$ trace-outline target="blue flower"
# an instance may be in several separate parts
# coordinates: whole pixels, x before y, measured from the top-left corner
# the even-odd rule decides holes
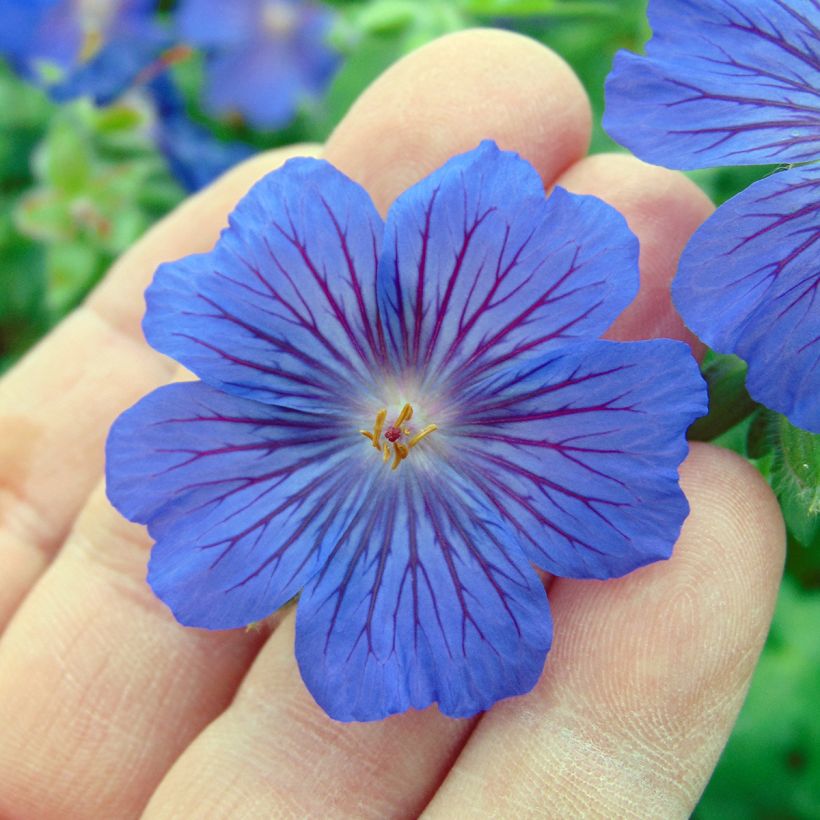
[[[820,1],[811,0],[650,0],[649,16],[654,32],[645,57],[619,52],[607,83],[606,131],[641,158],[673,168],[690,169],[728,164],[799,163],[820,160]],[[682,256],[673,289],[674,302],[689,327],[717,351],[741,355],[749,364],[747,387],[753,398],[786,415],[795,425],[820,433],[820,264],[820,165],[805,165],[783,171],[754,184],[725,204],[696,232]]]
[[[165,72],[152,80],[147,86],[155,106],[157,117],[154,129],[156,144],[166,159],[171,171],[179,182],[189,191],[196,191],[204,187],[228,169],[252,155],[254,150],[250,145],[237,141],[226,142],[219,139],[205,126],[191,119],[186,110],[183,98],[169,76]]]
[[[334,18],[330,11],[316,4],[289,0],[246,0],[240,3],[226,3],[221,0],[182,0],[177,16],[178,30],[184,40],[207,51],[206,84],[203,103],[209,114],[218,117],[239,116],[257,129],[278,128],[288,124],[302,100],[316,97],[324,91],[337,66],[337,56],[327,45],[327,35]]]
[[[619,214],[598,199],[557,189],[546,199],[539,176],[526,161],[487,142],[450,162],[398,198],[384,224],[366,192],[323,160],[297,159],[261,180],[239,204],[213,252],[162,265],[148,291],[144,329],[150,344],[192,369],[203,381],[161,387],[124,413],[112,428],[107,447],[107,481],[110,500],[130,520],[146,523],[155,542],[148,581],[182,624],[215,629],[232,628],[263,619],[298,594],[296,654],[306,685],[327,713],[340,720],[370,720],[437,702],[445,714],[463,718],[532,688],[541,673],[552,631],[546,594],[532,563],[549,572],[582,578],[610,578],[669,555],[688,510],[676,473],[687,450],[684,431],[706,409],[703,383],[686,344],[669,340],[617,343],[598,338],[638,291],[638,243]]]
[[[0,0],[0,19],[4,20],[0,33],[0,52],[22,76],[47,87],[53,99],[64,100],[83,95],[91,96],[98,104],[107,104],[120,95],[146,66],[153,62],[169,44],[168,37],[153,20],[155,0]]]

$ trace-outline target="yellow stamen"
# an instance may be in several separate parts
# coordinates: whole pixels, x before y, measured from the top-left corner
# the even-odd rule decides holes
[[[379,441],[388,410],[384,408],[377,412],[376,417],[372,440],[374,447],[378,450],[382,449]]]
[[[395,442],[394,445],[395,457],[391,469],[396,470],[403,459],[406,458],[409,451],[406,445],[399,442]]]
[[[81,51],[79,57],[80,62],[83,63],[90,61],[101,50],[103,43],[102,33],[98,30],[89,30],[85,35],[81,47]]]
[[[396,428],[400,428],[402,424],[411,419],[413,415],[413,410],[412,406],[407,402],[403,407],[394,425]]]
[[[409,440],[407,444],[408,449],[413,447],[420,441],[428,435],[438,429],[436,424],[429,424]]]
[[[396,470],[401,462],[408,457],[410,450],[420,441],[438,428],[436,424],[430,424],[414,434],[410,426],[401,426],[413,416],[413,408],[409,403],[405,403],[396,419],[384,433],[387,411],[386,407],[377,412],[373,430],[359,430],[360,434],[369,440],[377,451],[381,453],[383,462],[387,464],[393,456],[391,469]],[[402,437],[406,437],[404,441],[396,440]]]

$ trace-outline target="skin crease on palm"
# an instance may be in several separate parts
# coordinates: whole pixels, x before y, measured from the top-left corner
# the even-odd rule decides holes
[[[433,708],[366,725],[335,724],[314,704],[300,679],[293,655],[293,611],[279,614],[258,631],[213,633],[182,628],[143,581],[150,543],[142,528],[125,522],[108,506],[102,485],[103,440],[113,418],[148,390],[180,374],[141,339],[142,293],[158,263],[211,247],[231,208],[255,179],[293,155],[320,152],[316,146],[300,146],[255,157],[185,203],[122,257],[96,292],[0,384],[0,818],[17,818],[366,817],[686,817],[698,800],[736,717],[770,622],[783,562],[784,534],[777,504],[755,470],[734,455],[707,445],[693,445],[681,477],[692,509],[672,558],[611,582],[548,579],[556,636],[542,679],[531,694],[504,702],[477,719],[450,721]],[[613,338],[687,337],[668,300],[668,285],[684,242],[712,208],[702,193],[682,176],[618,154],[585,158],[590,130],[589,106],[579,83],[558,56],[517,34],[475,30],[432,42],[391,68],[364,93],[328,141],[322,155],[367,188],[383,212],[400,192],[452,156],[489,137],[533,162],[546,183],[600,196],[621,210],[641,241],[642,293],[611,330]]]

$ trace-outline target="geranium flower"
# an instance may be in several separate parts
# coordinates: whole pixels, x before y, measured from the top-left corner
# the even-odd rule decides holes
[[[187,112],[183,97],[167,73],[161,73],[146,86],[156,109],[156,119],[153,130],[157,146],[164,156],[173,175],[189,191],[196,191],[206,186],[229,168],[249,157],[253,152],[252,146],[238,141],[222,141],[205,126],[191,119]]]
[[[156,0],[0,0],[0,55],[8,59],[16,70],[29,79],[45,86],[54,99],[63,100],[89,94],[98,104],[107,104],[120,95],[145,67],[152,63],[169,44],[168,36],[152,19]]]
[[[535,685],[552,638],[545,588],[531,564],[561,575],[607,579],[669,555],[688,510],[676,471],[686,452],[685,429],[706,408],[703,384],[686,344],[668,340],[619,343],[597,339],[636,294],[638,243],[619,214],[600,200],[557,189],[546,199],[540,178],[528,162],[487,142],[450,162],[399,197],[383,224],[366,191],[324,161],[298,158],[261,180],[239,204],[213,252],[162,265],[148,291],[144,329],[150,344],[192,369],[203,381],[161,387],[122,415],[112,428],[107,449],[108,494],[125,517],[147,524],[155,541],[147,580],[182,624],[215,629],[238,627],[264,618],[298,594],[296,653],[304,680],[319,704],[337,720],[370,720],[437,701],[445,715],[467,716]]]
[[[176,17],[180,36],[189,43],[206,50],[206,84],[202,101],[208,113],[218,117],[239,116],[256,129],[278,128],[288,124],[302,100],[316,97],[324,91],[338,64],[338,55],[327,45],[327,35],[334,18],[330,10],[314,3],[291,0],[245,0],[239,3],[226,3],[221,0],[182,0]]]
[[[673,168],[690,169],[728,164],[799,163],[820,159],[820,2],[815,0],[650,0],[649,16],[654,32],[645,57],[619,52],[607,83],[606,131],[641,158]],[[739,355],[749,363],[747,387],[753,398],[788,416],[795,425],[820,433],[820,264],[820,167],[816,164],[789,168],[752,185],[724,205],[696,232],[682,256],[673,289],[674,302],[689,327],[715,350]]]

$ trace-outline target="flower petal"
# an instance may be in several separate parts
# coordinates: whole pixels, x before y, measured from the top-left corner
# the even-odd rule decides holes
[[[541,353],[565,344],[568,338],[597,338],[635,296],[638,285],[638,242],[618,212],[594,197],[572,195],[559,188],[546,200],[540,178],[529,164],[513,153],[499,151],[493,142],[483,142],[477,149],[455,158],[397,199],[387,218],[383,256],[379,268],[379,294],[388,348],[399,372],[425,372],[429,383],[440,383],[443,377],[471,378],[523,354]]]
[[[695,233],[682,255],[672,290],[674,302],[688,326],[713,348],[721,352],[737,354],[748,362],[747,388],[754,399],[786,415],[795,425],[820,434],[820,235],[820,166],[806,166],[782,172],[757,182],[721,206]]]
[[[162,74],[152,80],[148,85],[158,115],[154,124],[154,139],[177,180],[189,191],[196,191],[206,186],[229,168],[247,158],[254,152],[252,146],[238,141],[222,141],[206,127],[190,118],[185,107],[184,99],[168,74]]]
[[[322,571],[305,587],[297,609],[296,652],[302,675],[315,700],[337,720],[374,720],[437,701],[443,714],[465,718],[489,707],[497,700],[530,691],[541,674],[552,631],[544,587],[510,533],[492,509],[442,474],[426,474],[408,463],[379,483],[372,499],[351,522]]]
[[[281,128],[292,119],[300,102],[323,92],[338,66],[339,56],[328,44],[328,33],[336,19],[334,13],[323,5],[285,0],[274,2],[234,3],[226,4],[220,0],[185,0],[178,13],[178,24],[185,38],[207,50],[205,108],[215,116],[241,115],[251,126],[261,129]]]
[[[203,103],[206,111],[215,118],[226,118],[240,114],[251,128],[262,129],[282,129],[293,119],[299,101],[304,92],[304,82],[299,66],[290,50],[277,47],[262,40],[255,40],[240,47],[211,55],[207,61],[207,80],[203,95]]]
[[[485,493],[500,513],[517,531],[528,558],[544,569],[560,576],[602,578],[619,576],[652,561],[669,557],[689,508],[678,483],[678,467],[688,451],[684,433],[691,422],[706,411],[706,391],[695,362],[685,344],[668,340],[623,343],[600,341],[577,344],[496,375],[475,386],[467,396],[461,427],[446,432],[458,438],[459,469]]]
[[[181,0],[175,14],[175,24],[181,38],[197,46],[207,48],[241,47],[258,33],[259,21],[259,7],[257,3],[239,2],[231,2],[227,3],[222,0]]]
[[[113,0],[97,8],[66,0],[0,0],[0,55],[10,60],[16,71],[34,83],[45,87],[54,99],[62,101],[85,95],[92,97],[97,104],[105,105],[117,98],[134,82],[138,74],[172,44],[171,36],[154,21],[155,0]],[[92,34],[101,37],[101,50],[88,59],[84,52]],[[53,77],[55,68],[60,76],[58,80]]]
[[[360,437],[350,434],[344,419],[311,415],[238,398],[197,382],[164,386],[145,397],[114,423],[107,444],[107,492],[113,504],[129,519],[147,524],[156,541],[149,568],[149,583],[182,624],[215,629],[237,627],[264,618],[293,596],[322,563],[322,545],[333,541],[368,489],[358,468],[369,453]]]
[[[607,108],[603,119],[606,132],[641,158],[668,167],[688,169],[713,166],[805,161],[820,157],[820,3],[816,0],[757,0],[743,3],[729,0],[649,0],[649,18],[655,35],[646,46],[646,58],[620,51],[606,84]]]
[[[152,346],[176,359],[212,385],[241,396],[300,409],[325,410],[352,392],[367,392],[373,382],[373,364],[382,356],[376,316],[375,273],[382,228],[381,220],[365,191],[324,161],[302,158],[290,161],[258,182],[238,205],[214,250],[161,266],[147,292],[148,309],[142,326]]]
[[[52,99],[62,102],[82,96],[91,96],[98,105],[108,105],[121,96],[128,88],[137,83],[140,73],[160,58],[163,51],[172,45],[172,40],[166,31],[151,20],[128,20],[121,23],[109,36],[100,52],[88,62],[80,63],[68,72],[64,80],[48,89]]]

